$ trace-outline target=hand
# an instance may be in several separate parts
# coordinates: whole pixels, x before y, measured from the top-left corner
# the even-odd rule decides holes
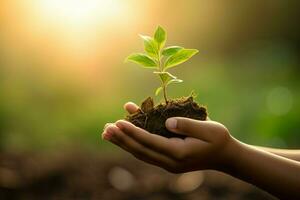
[[[124,120],[119,120],[113,124],[111,123],[106,125],[103,133],[102,138],[110,141],[132,154],[137,158],[146,162],[163,168],[174,173],[179,173],[204,169],[216,169],[218,170],[227,165],[233,153],[230,150],[230,145],[233,140],[225,126],[217,122],[211,121],[202,121],[179,117],[168,118],[166,122],[167,129],[173,132],[188,136],[184,139],[176,138],[166,138],[156,134],[152,134]],[[123,106],[129,113],[133,113],[139,108],[133,103],[128,103]]]

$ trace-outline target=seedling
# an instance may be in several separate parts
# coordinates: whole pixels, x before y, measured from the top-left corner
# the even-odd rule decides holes
[[[158,75],[161,81],[161,85],[155,90],[155,95],[158,95],[162,90],[164,99],[166,104],[168,103],[167,90],[166,92],[167,86],[173,83],[179,83],[184,82],[173,75],[169,72],[167,70],[176,66],[188,60],[199,51],[196,49],[187,49],[180,46],[171,46],[165,47],[167,36],[167,32],[161,27],[159,25],[155,32],[153,37],[142,35],[140,35],[144,43],[144,47],[145,53],[134,53],[128,56],[125,60],[131,62],[136,63],[145,68],[155,69],[154,74]]]
[[[207,109],[194,101],[194,96],[184,97],[176,99],[168,99],[167,94],[167,87],[173,83],[180,83],[183,81],[167,71],[167,70],[187,61],[199,51],[195,49],[187,49],[180,46],[173,46],[165,47],[166,40],[167,36],[166,32],[162,27],[158,26],[153,37],[140,35],[144,43],[144,53],[134,53],[128,56],[126,60],[140,65],[145,68],[149,68],[154,70],[154,74],[158,75],[161,81],[161,85],[155,90],[155,95],[158,95],[162,91],[165,103],[161,103],[155,106],[152,98],[150,97],[143,101],[140,108],[134,113],[126,116],[126,119],[137,126],[142,128],[151,133],[158,134],[167,137],[184,137],[182,136],[168,131],[165,126],[165,120],[170,117],[180,116],[200,120],[206,120],[207,116]]]

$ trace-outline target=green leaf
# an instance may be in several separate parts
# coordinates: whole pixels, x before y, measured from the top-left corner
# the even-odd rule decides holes
[[[169,81],[168,81],[167,85],[171,84],[172,83],[180,83],[184,81],[180,79],[175,78],[177,79],[173,79]]]
[[[148,36],[141,35],[139,36],[143,39],[144,43],[144,48],[148,55],[152,57],[153,58],[157,58],[158,56],[158,44],[152,37]]]
[[[170,80],[177,79],[177,77],[173,75],[168,72],[159,72],[156,71],[152,73],[158,74],[163,84],[167,84]]]
[[[171,56],[178,52],[179,50],[183,49],[183,47],[177,46],[169,46],[171,47],[167,47],[163,49],[162,54],[163,55],[169,57],[167,56]]]
[[[164,45],[166,40],[166,33],[164,29],[160,26],[158,26],[156,30],[154,35],[154,39],[157,43],[160,50]]]
[[[134,53],[130,55],[126,58],[125,62],[126,61],[129,61],[134,63],[139,64],[145,67],[146,68],[157,68],[157,64],[156,63],[152,58],[145,54],[141,53]]]
[[[160,92],[161,92],[163,88],[162,87],[158,87],[155,92],[156,97]]]
[[[182,49],[178,51],[178,52],[171,56],[166,60],[164,70],[165,70],[180,64],[186,61],[191,58],[191,57],[197,53],[198,53],[198,50],[196,49]]]

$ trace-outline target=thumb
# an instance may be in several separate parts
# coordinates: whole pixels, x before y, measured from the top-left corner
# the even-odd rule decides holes
[[[188,118],[180,117],[171,117],[173,118],[168,118],[165,123],[167,129],[175,133],[188,136],[198,138],[205,141],[209,141],[211,136],[210,135],[211,130],[212,126],[211,121],[204,121],[196,120]]]

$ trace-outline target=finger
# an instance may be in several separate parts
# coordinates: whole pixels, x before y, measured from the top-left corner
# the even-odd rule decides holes
[[[105,140],[109,140],[111,138],[111,134],[106,131],[107,127],[111,125],[113,125],[113,123],[106,123],[104,126],[102,135],[101,136],[102,139]]]
[[[114,123],[106,123],[104,126],[103,131],[105,131],[107,127],[113,124]]]
[[[165,124],[167,129],[171,131],[176,133],[193,137],[206,141],[210,142],[214,136],[210,133],[216,128],[218,128],[223,125],[213,121],[203,121],[180,117],[175,117],[167,119]],[[215,131],[213,132],[218,132],[216,131]]]
[[[138,143],[134,140],[128,136],[117,127],[114,125],[112,125],[107,128],[107,133],[111,133],[112,137],[111,137],[110,141],[117,145],[126,151],[132,154],[137,158],[146,162],[162,167],[166,168],[175,164],[175,161],[169,158],[150,149]]]
[[[173,140],[154,134],[152,134],[138,127],[137,127],[131,123],[123,120],[120,120],[116,122],[116,126],[118,127],[126,134],[137,142],[161,154],[165,154],[169,157],[174,158],[176,159],[178,154],[181,154],[181,150],[184,150],[179,146],[184,144],[183,140],[176,138],[179,140]]]
[[[127,102],[124,106],[124,108],[127,112],[128,111],[129,114],[132,114],[136,112],[139,108],[135,103],[131,102]]]

